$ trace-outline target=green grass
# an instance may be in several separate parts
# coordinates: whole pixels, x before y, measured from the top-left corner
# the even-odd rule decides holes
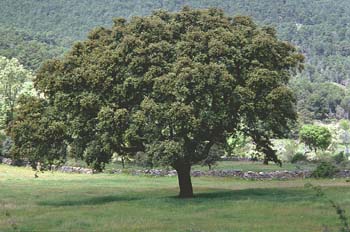
[[[350,184],[343,179],[335,180],[304,180],[282,181],[247,181],[230,178],[218,178],[210,177],[192,178],[197,198],[187,200],[176,199],[177,190],[177,177],[153,177],[103,174],[91,175],[52,173],[48,172],[41,174],[38,179],[33,178],[34,174],[30,169],[10,167],[0,164],[0,231],[15,231],[14,226],[19,231],[155,231],[163,232],[170,231],[186,232],[213,231],[264,231],[269,232],[294,231],[323,231],[323,225],[327,225],[334,229],[338,226],[337,216],[327,202],[317,197],[313,191],[302,187],[308,182],[323,186],[327,195],[341,204],[350,213]]]

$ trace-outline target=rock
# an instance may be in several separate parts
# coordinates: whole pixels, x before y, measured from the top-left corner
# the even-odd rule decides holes
[[[12,165],[15,163],[11,160],[13,159],[7,158],[2,158],[2,163],[8,165]]]

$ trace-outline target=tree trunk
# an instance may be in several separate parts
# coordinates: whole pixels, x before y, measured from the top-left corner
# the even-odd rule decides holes
[[[180,191],[179,196],[181,198],[190,198],[194,197],[193,192],[193,190],[191,180],[191,176],[190,174],[191,170],[191,166],[189,165],[185,165],[175,169],[176,170],[178,175],[178,179]]]
[[[12,121],[14,117],[14,110],[11,106],[11,110],[10,111],[6,113],[5,126],[9,126],[9,125]]]
[[[122,165],[123,170],[125,167],[125,161],[123,156],[121,157]]]
[[[264,157],[263,165],[264,163],[264,165],[268,165],[269,163],[269,159],[266,157]]]

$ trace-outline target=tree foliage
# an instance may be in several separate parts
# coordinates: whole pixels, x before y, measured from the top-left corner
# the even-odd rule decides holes
[[[14,110],[16,102],[20,94],[24,91],[26,86],[26,82],[30,82],[32,78],[31,73],[22,66],[17,59],[9,59],[0,56],[0,128],[4,128],[13,118]],[[30,83],[29,86],[30,89]]]
[[[305,82],[293,86],[292,88],[296,90],[296,94],[298,97],[298,110],[302,117],[302,119],[321,120],[326,120],[332,118],[346,118],[349,113],[349,109],[350,109],[347,105],[347,101],[349,98],[349,94],[347,90],[342,86],[335,83],[312,83],[306,84]]]
[[[251,137],[259,151],[266,155],[266,161],[279,162],[270,140],[271,136],[283,136],[296,118],[294,95],[287,86],[292,71],[299,68],[303,58],[291,44],[279,40],[273,28],[257,26],[249,17],[228,17],[220,10],[215,9],[203,10],[193,10],[185,8],[177,14],[159,10],[148,17],[135,17],[130,21],[120,18],[114,20],[114,26],[110,29],[100,27],[90,33],[87,40],[77,43],[63,59],[48,61],[38,72],[34,86],[46,97],[49,110],[57,110],[52,115],[59,116],[66,129],[67,141],[75,154],[97,169],[103,169],[104,164],[109,162],[113,153],[126,154],[144,153],[156,164],[172,166],[178,173],[181,197],[193,197],[190,175],[191,166],[206,161],[214,145],[224,143],[228,135],[239,132]],[[21,137],[20,133],[11,129],[13,138]],[[19,150],[24,146],[13,139]],[[48,141],[39,141],[51,145],[51,136]],[[25,142],[32,138],[23,138]]]
[[[43,33],[34,32],[27,29],[22,29],[16,28],[9,26],[4,26],[2,23],[0,26],[0,56],[4,56],[8,58],[14,58],[18,59],[23,66],[27,69],[32,70],[36,70],[43,62],[43,61],[54,57],[59,56],[67,49],[61,45],[57,44],[53,39]]]
[[[346,156],[349,156],[349,152],[350,138],[350,131],[349,133],[350,127],[350,122],[348,120],[342,119],[344,120],[340,120],[339,125],[342,131],[341,136],[340,135],[342,143],[345,147],[345,151],[344,152]]]
[[[332,141],[332,136],[330,132],[326,127],[314,125],[304,125],[299,132],[300,140],[312,150],[315,150],[316,153],[318,148],[324,150],[328,148]]]
[[[58,119],[56,112],[49,106],[46,100],[32,96],[21,96],[18,101],[18,106],[16,110],[16,119],[8,129],[7,133],[12,139],[14,144],[10,149],[9,153],[17,160],[26,159],[29,161],[33,168],[37,167],[38,162],[40,162],[43,168],[50,168],[50,165],[61,163],[65,160],[67,152],[66,133],[66,125],[62,121]]]

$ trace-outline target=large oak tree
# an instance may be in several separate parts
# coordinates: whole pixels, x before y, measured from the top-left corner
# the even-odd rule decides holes
[[[259,27],[248,17],[228,17],[220,10],[215,9],[203,10],[192,10],[185,7],[181,12],[173,13],[158,11],[148,17],[135,17],[128,21],[124,19],[115,19],[113,28],[97,28],[90,33],[87,40],[77,43],[63,59],[49,61],[38,71],[35,83],[37,90],[44,95],[48,110],[65,123],[64,130],[71,152],[84,159],[96,169],[102,169],[105,163],[109,162],[113,153],[124,154],[143,153],[156,164],[168,165],[177,170],[180,189],[180,197],[192,197],[193,193],[190,175],[191,166],[201,162],[207,158],[213,145],[224,143],[227,137],[238,132],[250,136],[256,145],[257,150],[265,154],[265,161],[279,161],[269,139],[273,136],[283,136],[288,130],[290,123],[296,118],[294,97],[287,85],[293,70],[297,70],[304,58],[291,44],[279,40],[274,29],[267,27]],[[16,135],[16,127],[20,127],[26,120],[17,120],[9,131]]]

